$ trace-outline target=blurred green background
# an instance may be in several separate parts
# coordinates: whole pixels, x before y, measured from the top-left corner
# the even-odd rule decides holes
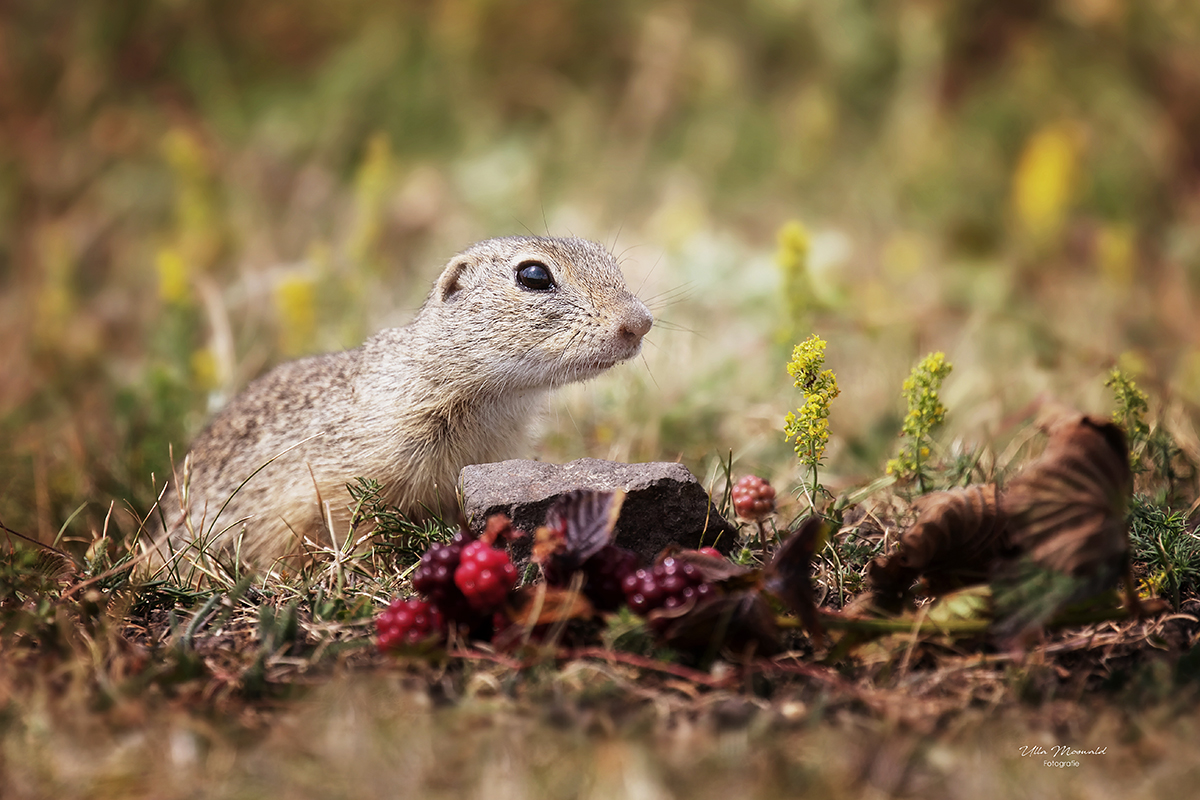
[[[814,331],[830,342],[826,362],[839,376],[826,481],[835,488],[880,475],[900,425],[899,384],[922,353],[944,349],[956,368],[946,385],[947,449],[1004,434],[1007,417],[1042,392],[1107,413],[1106,370],[1117,362],[1136,376],[1185,451],[1200,457],[1194,423],[1200,395],[1200,5],[1190,0],[1014,2],[585,2],[581,0],[424,0],[420,2],[166,0],[10,0],[0,11],[0,521],[47,540],[85,500],[68,532],[89,539],[116,501],[112,524],[132,530],[125,504],[144,513],[161,481],[213,407],[272,363],[305,352],[352,346],[379,327],[407,322],[445,259],[476,239],[512,233],[580,234],[609,244],[659,321],[642,359],[556,398],[540,426],[539,458],[681,459],[704,478],[724,454],[790,488],[798,471],[780,426],[799,398],[783,369],[792,345]],[[778,255],[777,231],[794,219],[805,226],[809,257],[800,265]]]

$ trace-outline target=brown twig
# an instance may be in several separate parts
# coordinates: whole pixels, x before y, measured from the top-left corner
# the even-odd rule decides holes
[[[732,675],[722,678],[717,678],[708,673],[680,665],[662,661],[628,652],[610,650],[599,647],[586,647],[559,651],[557,658],[561,660],[596,659],[623,664],[641,669],[650,670],[667,674],[698,684],[713,688],[719,688],[727,686],[737,679]]]
[[[70,554],[51,545],[44,543],[11,529],[0,520],[0,529],[11,536],[15,536],[35,546],[55,554],[73,563],[74,561]]]
[[[522,662],[503,654],[479,650],[461,649],[447,651],[448,657],[478,661],[487,661],[501,665],[513,670],[522,670],[533,665],[534,662]]]
[[[736,680],[735,676],[717,678],[706,672],[632,653],[610,650],[600,647],[586,647],[555,650],[549,657],[558,662],[591,659],[600,660],[671,675],[693,683],[711,688],[726,687]],[[488,661],[518,671],[527,669],[544,663],[547,659],[534,657],[522,661],[500,653],[471,649],[455,649],[447,652],[448,656],[465,660]]]

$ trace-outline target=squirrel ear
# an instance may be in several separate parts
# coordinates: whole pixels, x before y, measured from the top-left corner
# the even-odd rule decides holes
[[[463,287],[462,280],[469,265],[468,260],[462,259],[450,263],[445,269],[437,282],[437,295],[440,301],[444,303],[453,299]]]

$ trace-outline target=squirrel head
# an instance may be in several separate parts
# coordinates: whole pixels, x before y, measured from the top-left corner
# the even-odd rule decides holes
[[[436,325],[420,327],[441,332],[438,350],[445,359],[459,359],[477,380],[485,376],[487,385],[499,389],[527,389],[549,387],[590,378],[639,353],[642,341],[654,321],[645,305],[628,290],[616,259],[599,244],[575,238],[507,237],[479,242],[451,259],[435,285],[420,314],[419,321],[436,316]]]

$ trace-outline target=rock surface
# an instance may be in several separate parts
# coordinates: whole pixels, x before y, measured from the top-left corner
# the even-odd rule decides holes
[[[460,476],[466,513],[473,531],[480,532],[491,513],[507,513],[516,527],[530,535],[512,546],[513,556],[523,562],[528,556],[534,531],[544,523],[548,508],[560,496],[576,489],[607,491],[621,489],[627,492],[616,528],[615,543],[636,553],[647,565],[666,545],[677,544],[686,548],[713,546],[727,553],[737,544],[737,530],[721,516],[696,478],[682,464],[665,462],[630,464],[586,458],[560,465],[528,460],[512,460],[464,467]]]

